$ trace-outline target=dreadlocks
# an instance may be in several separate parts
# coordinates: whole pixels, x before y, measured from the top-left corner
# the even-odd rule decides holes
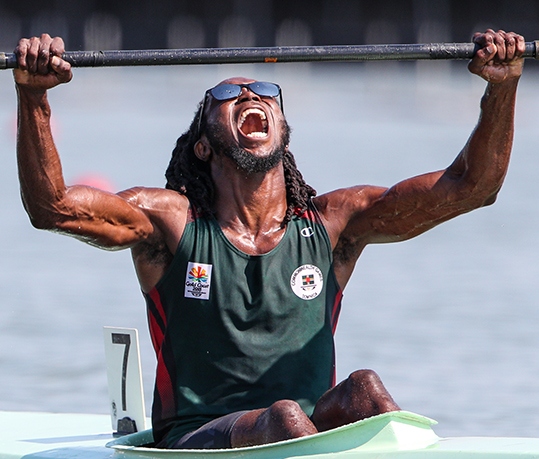
[[[166,188],[177,191],[187,197],[197,212],[202,215],[213,213],[212,208],[215,196],[214,184],[211,177],[208,163],[201,160],[194,154],[194,146],[199,139],[199,119],[201,115],[200,105],[188,130],[179,137],[172,153],[171,160],[165,174],[167,180]],[[302,174],[298,170],[293,155],[286,149],[283,155],[283,163],[288,207],[283,223],[284,224],[291,220],[293,214],[297,212],[301,213],[306,210],[309,199],[316,195],[316,191],[304,181]],[[205,130],[205,119],[203,118],[200,124],[200,133]]]

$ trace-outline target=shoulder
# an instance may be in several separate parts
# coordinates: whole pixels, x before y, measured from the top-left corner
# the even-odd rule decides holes
[[[144,213],[152,224],[154,229],[153,236],[144,242],[144,245],[166,245],[172,253],[183,233],[189,212],[189,200],[184,196],[173,190],[158,188],[135,187],[118,193],[124,199]]]
[[[150,214],[156,210],[170,210],[187,211],[189,204],[188,199],[183,195],[173,190],[161,188],[135,187],[120,192],[117,194],[127,201],[132,205],[139,208],[143,211]]]
[[[359,218],[377,202],[382,198],[388,188],[366,185],[359,185],[353,187],[338,189],[313,198],[313,202],[318,210],[331,238],[338,239],[345,230],[351,221]]]
[[[369,235],[376,224],[373,219],[378,220],[382,217],[374,217],[376,210],[372,213],[376,203],[383,199],[386,188],[363,185],[336,190],[319,196],[313,199],[328,233],[332,245],[335,275],[342,289],[346,286],[351,275],[356,262],[369,239]]]
[[[166,189],[137,187],[123,191],[119,194],[147,215],[153,226],[152,236],[131,248],[136,271],[143,291],[147,292],[151,290],[163,275],[170,264],[183,233],[190,213],[189,199],[173,190]]]

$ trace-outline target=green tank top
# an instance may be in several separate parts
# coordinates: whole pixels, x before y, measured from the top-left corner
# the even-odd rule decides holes
[[[232,245],[213,218],[194,217],[187,225],[171,265],[156,287],[146,295],[150,332],[157,357],[157,366],[152,417],[155,440],[160,441],[166,434],[168,443],[220,416],[236,411],[264,408],[279,400],[288,399],[297,401],[305,412],[310,415],[318,398],[335,383],[335,367],[333,335],[340,310],[342,293],[336,281],[332,263],[332,252],[329,238],[312,203],[304,214],[293,216],[279,245],[268,253],[255,256],[247,255]]]

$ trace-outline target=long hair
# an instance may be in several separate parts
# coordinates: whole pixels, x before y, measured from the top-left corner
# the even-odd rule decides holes
[[[194,146],[200,137],[199,132],[203,132],[205,128],[205,121],[204,116],[201,121],[199,130],[200,105],[188,130],[179,137],[174,148],[170,162],[165,174],[167,180],[166,188],[174,190],[186,196],[197,213],[201,215],[213,214],[212,209],[215,197],[214,185],[210,172],[209,164],[201,160],[195,155]],[[297,168],[295,160],[291,152],[286,148],[283,157],[283,164],[285,180],[287,202],[288,206],[283,224],[289,222],[294,213],[301,213],[305,211],[310,198],[316,195],[316,191],[304,181],[303,177]]]

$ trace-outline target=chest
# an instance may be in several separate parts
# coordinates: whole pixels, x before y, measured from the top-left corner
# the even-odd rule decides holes
[[[262,255],[270,252],[278,246],[282,240],[286,232],[286,228],[280,228],[265,232],[258,232],[240,231],[224,227],[226,228],[222,228],[222,233],[229,243],[243,253],[249,255]]]

